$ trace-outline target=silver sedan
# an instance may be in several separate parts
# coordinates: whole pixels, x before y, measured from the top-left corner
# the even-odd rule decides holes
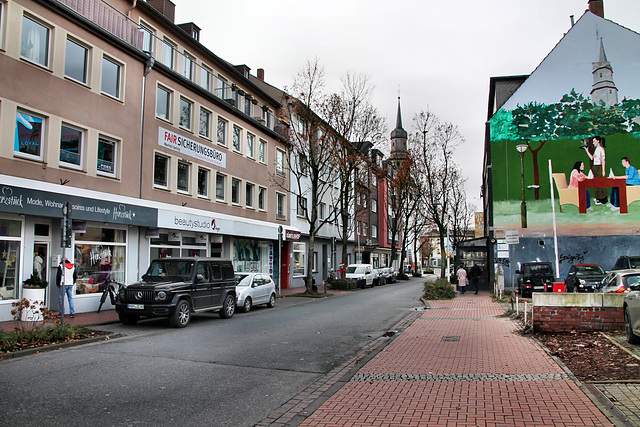
[[[249,312],[254,305],[266,304],[270,308],[274,307],[276,303],[276,287],[274,281],[268,274],[260,273],[235,273],[237,299],[236,305],[244,312]]]

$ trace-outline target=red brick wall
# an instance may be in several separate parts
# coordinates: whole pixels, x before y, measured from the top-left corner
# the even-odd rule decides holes
[[[567,332],[572,330],[583,331],[600,331],[615,330],[624,328],[624,319],[621,307],[543,307],[534,307],[533,312],[533,326],[535,331],[540,332]]]

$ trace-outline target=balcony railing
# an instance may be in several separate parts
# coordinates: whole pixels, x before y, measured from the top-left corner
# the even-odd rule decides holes
[[[199,64],[191,57],[185,55],[177,50],[174,46],[159,38],[144,27],[135,22],[103,0],[52,0],[69,8],[134,48],[147,53],[176,73],[192,81],[216,97],[224,101],[242,113],[275,132],[280,120],[267,108],[260,105],[256,98],[235,84],[231,84],[215,75],[207,68]],[[181,64],[181,70],[177,71],[177,64]],[[159,47],[154,53],[154,45]],[[183,60],[177,62],[178,57]]]

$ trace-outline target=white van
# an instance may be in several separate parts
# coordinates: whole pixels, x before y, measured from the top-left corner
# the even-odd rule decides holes
[[[372,264],[351,264],[346,268],[345,277],[348,279],[352,279],[357,281],[358,287],[363,288],[369,286],[374,287],[374,270]]]

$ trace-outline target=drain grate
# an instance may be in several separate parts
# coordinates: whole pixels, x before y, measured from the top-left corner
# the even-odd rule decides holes
[[[459,342],[460,340],[460,336],[443,336],[441,341],[444,342]]]

